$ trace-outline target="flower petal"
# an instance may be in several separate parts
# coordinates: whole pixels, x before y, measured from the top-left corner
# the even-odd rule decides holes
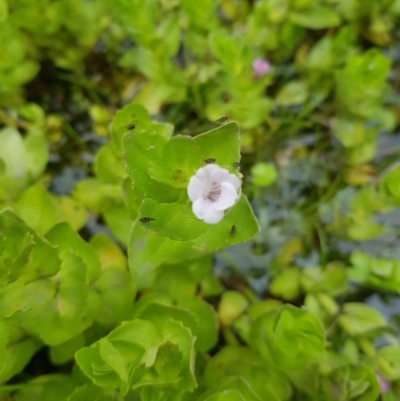
[[[209,213],[205,216],[204,221],[205,223],[210,224],[216,224],[220,222],[223,218],[224,217],[224,213],[225,212],[216,210],[213,208],[212,210],[210,209]]]
[[[239,178],[235,175],[233,174],[229,174],[229,177],[225,180],[224,181],[229,183],[233,185],[237,191],[238,191],[241,186],[241,182]]]
[[[208,175],[205,169],[202,167],[197,170],[195,174],[199,179],[203,180],[208,177]]]
[[[218,165],[214,164],[207,164],[206,166],[199,168],[196,172],[196,176],[200,179],[208,179],[211,171],[215,169],[219,169],[220,168]]]
[[[214,202],[213,203],[214,208],[221,211],[225,210],[234,205],[238,197],[238,195],[237,191],[233,185],[227,182],[223,182],[221,185],[221,193],[218,199]]]
[[[187,192],[190,199],[193,202],[202,197],[204,194],[206,190],[206,182],[200,179],[196,176],[192,176],[189,181],[188,187],[187,188]]]
[[[192,206],[192,210],[196,217],[205,222],[209,224],[215,224],[222,220],[224,216],[223,211],[217,211],[213,206],[212,202],[207,199],[203,198],[199,198],[194,202]]]
[[[210,179],[211,184],[215,185],[219,185],[229,177],[229,171],[218,167],[218,168],[211,171],[209,181]]]
[[[212,173],[210,172],[216,169],[220,169],[220,167],[216,164],[210,163],[212,164],[207,164],[207,165],[203,167],[205,171],[209,174]]]

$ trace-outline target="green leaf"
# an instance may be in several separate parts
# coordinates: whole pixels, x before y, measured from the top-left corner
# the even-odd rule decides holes
[[[8,328],[5,322],[1,321],[0,322],[0,376],[2,373],[7,365],[8,354],[7,347],[6,347],[9,340],[9,335]]]
[[[20,134],[16,129],[9,127],[0,131],[0,159],[2,159],[6,166],[6,176],[19,180],[21,180],[25,178],[27,170],[26,151],[24,142]]]
[[[371,140],[375,138],[379,131],[378,127],[368,127],[362,119],[355,119],[349,120],[341,118],[332,118],[332,126],[334,134],[339,140],[346,148],[357,147],[363,143]]]
[[[109,387],[116,388],[120,382],[117,374],[102,360],[99,349],[99,344],[95,343],[89,347],[84,347],[76,352],[75,357],[76,362],[84,374],[90,378],[97,386],[104,387]],[[131,347],[130,353],[132,356],[132,351],[138,348]]]
[[[195,353],[194,349],[195,339],[190,330],[186,328],[179,322],[178,322],[169,319],[162,322],[156,321],[154,322],[158,327],[161,332],[163,343],[170,343],[178,345],[182,355],[181,362],[181,369],[175,370],[176,376],[171,378],[169,364],[164,364],[165,368],[159,372],[156,378],[151,378],[149,382],[146,380],[143,384],[147,382],[157,384],[157,382],[163,385],[165,383],[178,384],[178,389],[182,391],[192,391],[197,385],[196,379],[194,371]],[[168,357],[173,358],[172,361],[176,362],[176,354],[171,347],[167,347],[174,353]]]
[[[21,282],[24,283],[32,281],[39,278],[44,278],[52,276],[60,269],[60,258],[59,260],[57,249],[42,237],[38,235],[25,224],[15,213],[12,209],[6,208],[0,212],[0,287],[5,284],[13,282],[21,277]]]
[[[199,251],[194,254],[190,250],[194,245],[187,241],[174,241],[167,237],[163,237],[144,230],[143,224],[138,221],[134,223],[130,239],[128,248],[129,268],[136,282],[139,289],[148,288],[154,280],[157,268],[164,262],[175,263],[176,260],[180,261],[199,256]],[[157,248],[157,252],[153,251]]]
[[[117,154],[115,146],[112,142],[109,142],[99,150],[96,156],[94,164],[94,170],[96,175],[98,179],[104,182],[115,184],[119,184],[122,180],[126,178],[127,174],[125,167],[123,163],[122,156]]]
[[[225,376],[213,384],[211,388],[196,401],[202,401],[209,400],[209,397],[214,395],[216,393],[233,393],[236,398],[232,398],[235,400],[256,401],[261,401],[266,399],[273,401],[278,401],[278,398],[270,391],[266,390],[262,397],[258,396],[251,387],[249,383],[243,378],[239,376]],[[265,394],[267,398],[263,398]],[[218,398],[214,398],[214,400],[218,400]],[[221,398],[224,400],[227,398]]]
[[[372,333],[381,331],[385,329],[387,325],[385,319],[380,313],[370,306],[355,302],[349,302],[344,304],[343,309],[343,313],[338,320],[340,325],[346,333],[352,336],[367,336]]]
[[[8,5],[6,1],[7,0],[0,0],[0,23],[4,23],[7,20],[8,16]]]
[[[94,285],[94,287],[100,297],[101,301],[100,311],[96,319],[100,324],[111,327],[111,326],[115,326],[121,322],[131,308],[136,296],[136,286],[129,272],[110,267],[102,271],[101,275]]]
[[[330,262],[325,269],[318,267],[312,267],[302,270],[300,279],[303,289],[307,292],[323,292],[335,296],[343,294],[348,290],[348,279],[347,274],[348,270],[341,263]]]
[[[89,242],[96,251],[99,258],[102,270],[109,268],[116,268],[122,270],[126,270],[127,266],[127,262],[126,257],[118,245],[104,233],[97,233],[90,238]]]
[[[208,304],[194,296],[178,300],[177,306],[156,303],[150,303],[139,312],[138,317],[144,319],[159,323],[172,319],[180,322],[186,327],[190,329],[197,339],[195,345],[196,350],[204,352],[208,350],[214,346],[217,340],[217,326],[216,315],[214,311]]]
[[[204,401],[246,401],[246,400],[240,392],[236,390],[225,390],[221,392],[218,392],[204,399]]]
[[[193,349],[194,339],[190,332],[179,323],[171,320],[159,319],[153,323],[145,320],[135,319],[135,320],[123,323],[106,337],[89,347],[84,347],[76,353],[76,360],[83,372],[93,380],[98,386],[120,388],[121,393],[126,393],[129,387],[137,388],[145,385],[162,386],[179,383],[180,390],[192,390],[196,384],[193,369],[194,358]]]
[[[38,339],[26,337],[24,333],[15,335],[16,327],[9,321],[7,323],[3,320],[0,324],[0,382],[6,382],[16,374],[20,373],[28,363],[32,357],[42,345]]]
[[[112,137],[117,149],[122,150],[122,138],[124,134],[130,130],[134,126],[141,124],[145,125],[151,123],[151,120],[149,115],[143,106],[136,104],[131,104],[126,106],[121,110],[119,110],[113,120],[111,125],[111,129]]]
[[[39,181],[39,182],[35,184],[26,190],[16,204],[15,209],[22,219],[26,221],[28,225],[41,234],[45,234],[49,230],[57,223],[57,214],[56,203],[54,199],[46,190],[43,183]]]
[[[244,347],[226,346],[215,355],[208,361],[204,371],[204,384],[209,388],[222,379],[227,376],[234,376],[241,377],[248,382],[253,391],[259,396],[264,399],[272,399],[276,398],[270,393],[274,393],[281,399],[289,399],[291,392],[291,386],[289,381],[283,373],[266,364],[260,356],[257,351]]]
[[[130,212],[125,204],[119,203],[114,203],[105,207],[103,211],[103,215],[104,219],[115,238],[125,245],[128,243],[129,238],[132,228],[132,222],[130,218]]]
[[[46,236],[47,240],[52,244],[58,247],[59,255],[63,258],[65,254],[68,254],[72,248],[74,253],[80,257],[85,263],[87,270],[87,277],[90,282],[94,281],[100,274],[100,264],[98,256],[92,246],[84,241],[72,228],[68,223],[59,223],[48,232]]]
[[[121,185],[105,183],[93,178],[89,178],[81,181],[78,183],[73,192],[73,196],[90,210],[96,212],[102,212],[106,207],[116,203],[123,203],[123,189]]]
[[[285,305],[276,311],[269,311],[258,317],[252,325],[250,338],[254,339],[250,345],[269,363],[282,369],[297,369],[317,360],[323,357],[325,342],[323,329],[320,323],[315,316],[308,312],[297,308],[291,305]]]
[[[98,311],[99,300],[97,299],[97,295],[90,290],[87,285],[87,278],[86,267],[80,258],[70,250],[63,253],[63,259],[60,271],[55,278],[54,283],[57,283],[57,291],[47,308],[34,308],[24,313],[21,317],[21,322],[22,326],[42,339],[46,344],[55,345],[62,343],[76,336],[92,324],[94,318]]]
[[[73,229],[77,231],[84,227],[88,219],[88,213],[84,205],[75,199],[69,196],[60,196],[53,199],[56,205],[57,217],[58,222],[64,221],[69,223]]]
[[[220,166],[226,168],[231,172],[236,172],[234,165],[240,162],[240,146],[239,127],[235,122],[231,122],[197,136],[193,139],[202,152],[202,160],[215,159],[215,163]]]
[[[400,165],[396,165],[391,169],[382,177],[381,182],[382,189],[387,189],[390,195],[394,196],[400,200]]]
[[[156,132],[139,131],[135,129],[135,131],[129,132],[123,137],[124,158],[128,172],[134,185],[147,196],[160,202],[172,202],[177,200],[182,192],[180,189],[170,187],[175,181],[170,170],[166,168],[163,162],[163,150],[166,143],[166,138],[162,135]],[[170,180],[165,185],[166,177],[170,177]]]
[[[123,182],[123,187],[125,198],[125,202],[128,209],[130,213],[130,219],[133,221],[137,220],[138,214],[138,210],[139,206],[143,199],[143,193],[132,185],[132,181],[129,177]]]
[[[379,110],[387,89],[386,82],[388,72],[390,68],[390,60],[386,57],[377,49],[371,49],[363,53],[352,55],[346,59],[346,64],[344,68],[335,72],[336,86],[337,95],[346,111],[349,111],[365,119],[369,120],[375,116],[379,115]]]
[[[165,293],[153,291],[149,291],[138,299],[135,303],[129,316],[129,320],[136,318],[141,315],[141,314],[149,305],[154,303],[172,306],[174,303],[173,299]]]
[[[42,107],[41,108],[38,104],[32,103],[25,103],[20,107],[18,111],[21,116],[26,120],[33,124],[35,124],[29,128],[36,127],[40,127],[44,124],[45,120],[45,113]]]
[[[48,375],[39,376],[27,382],[25,386],[22,386],[13,396],[14,401],[30,401],[34,399],[44,401],[53,401],[57,399],[64,400],[74,391],[76,384],[70,376],[59,374],[50,374]]]
[[[397,381],[400,377],[400,348],[397,344],[396,346],[385,346],[381,347],[378,351],[379,358],[381,358],[386,362],[380,364],[386,368],[384,372],[386,378],[392,381]]]
[[[377,223],[370,221],[370,218],[355,218],[350,221],[346,231],[348,237],[352,240],[361,241],[370,239],[382,235],[385,231],[385,227]]]
[[[270,163],[259,162],[252,166],[251,171],[252,176],[252,180],[255,186],[262,187],[268,186],[275,182],[277,178],[277,171],[274,165]]]
[[[173,132],[173,127],[171,124],[152,122],[148,113],[143,106],[136,104],[129,104],[119,111],[117,113],[111,125],[112,137],[118,152],[122,151],[122,139],[125,133],[131,133],[135,132],[139,133],[145,131],[152,133],[157,133],[166,139],[170,138]]]
[[[332,27],[336,26],[340,24],[340,17],[333,9],[326,6],[314,4],[298,11],[289,13],[289,20],[295,24],[308,28],[315,29],[320,29]]]
[[[188,262],[176,265],[163,265],[162,268],[158,269],[154,285],[155,289],[166,294],[170,297],[175,300],[196,294],[197,290],[197,284],[199,280],[196,279],[188,267]]]
[[[128,390],[128,379],[129,381],[128,372],[128,365],[123,356],[119,351],[113,344],[113,343],[106,338],[103,338],[98,341],[100,355],[104,362],[106,364],[117,374],[121,382],[120,387],[122,395],[126,394]]]
[[[223,65],[228,72],[234,75],[238,75],[242,70],[244,66],[243,63],[243,48],[241,43],[235,38],[229,36],[225,33],[214,33],[210,35],[210,46],[211,50],[214,55]]]
[[[53,364],[59,365],[63,365],[70,361],[72,361],[76,352],[85,345],[85,338],[82,332],[78,334],[78,335],[60,344],[50,347],[50,357]]]
[[[216,14],[215,6],[216,6],[213,0],[205,0],[200,3],[194,2],[190,0],[182,0],[181,3],[182,10],[187,16],[190,22],[190,24],[204,30],[210,30],[213,25],[215,18],[215,12]]]
[[[272,295],[278,296],[285,300],[291,300],[296,299],[299,295],[300,291],[299,280],[300,276],[300,272],[298,268],[294,267],[289,267],[283,269],[273,280],[270,284],[270,290]]]
[[[194,215],[189,204],[167,203],[158,203],[150,198],[145,198],[139,209],[139,221],[147,218],[150,221],[141,222],[145,230],[150,231],[156,234],[168,237],[173,240],[185,241],[199,237],[201,234],[205,233],[208,227],[206,223],[198,220]]]
[[[380,397],[379,396],[380,389],[376,374],[372,368],[361,363],[360,366],[349,366],[341,367],[335,371],[331,377],[324,380],[326,382],[322,385],[329,385],[329,383],[333,381],[339,385],[338,391],[348,400],[373,401]]]
[[[276,103],[281,106],[290,106],[303,103],[307,100],[308,96],[308,89],[306,83],[302,81],[293,81],[286,83],[283,87],[278,93],[276,99]]]
[[[0,289],[0,317],[9,317],[18,312],[23,312],[31,310],[43,310],[47,308],[56,293],[56,287],[54,283],[47,279],[39,279],[26,284],[22,283],[21,280],[13,282],[7,286]]]
[[[205,248],[214,250],[226,247],[235,244],[244,242],[252,238],[258,233],[260,228],[246,197],[242,194],[239,200],[226,214],[222,221],[214,225],[209,225],[207,231],[193,240],[194,243]]]
[[[91,384],[85,384],[75,388],[75,390],[71,393],[67,399],[67,401],[89,401],[87,400],[96,401],[122,401],[122,399],[118,398],[114,391],[107,391],[95,385]]]
[[[218,312],[220,323],[221,321],[222,326],[231,326],[238,317],[248,308],[249,302],[247,298],[242,294],[236,291],[225,291],[222,295],[218,308]]]
[[[191,137],[178,135],[172,138],[164,144],[162,156],[166,167],[170,170],[171,174],[168,182],[179,188],[187,188],[190,177],[191,177],[203,163],[202,154],[196,142]]]
[[[41,128],[33,127],[29,131],[28,136],[24,140],[25,151],[26,157],[26,163],[27,173],[30,179],[38,179],[44,172],[48,162],[49,153],[48,144],[44,132]]]
[[[158,374],[163,375],[166,381],[174,381],[176,377],[180,373],[183,362],[182,353],[178,345],[167,341],[159,347],[156,359],[154,363],[154,368]]]
[[[137,41],[140,45],[145,47],[150,46],[153,42],[155,34],[157,19],[158,4],[151,1],[141,0],[134,0],[133,2],[125,3],[120,3],[125,6],[119,11],[124,22],[124,26],[128,26],[130,27],[129,31],[132,36],[133,40]],[[134,16],[130,14],[132,7],[137,11]]]
[[[13,343],[8,346],[9,356],[6,362],[6,366],[4,370],[0,374],[0,381],[5,382],[7,381],[17,374],[22,372],[27,364],[28,364],[37,351],[42,347],[42,343],[38,340],[33,338],[27,338],[19,342]]]

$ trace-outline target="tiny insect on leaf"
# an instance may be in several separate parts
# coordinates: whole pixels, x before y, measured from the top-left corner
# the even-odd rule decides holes
[[[149,223],[150,221],[154,221],[155,219],[153,218],[147,217],[143,217],[138,220],[142,223]]]
[[[230,232],[231,237],[234,237],[236,234],[236,226],[234,225],[232,225]]]
[[[132,124],[128,124],[130,125],[127,125],[126,129],[127,127],[127,130],[131,130],[135,129],[135,125]]]
[[[207,164],[212,164],[216,162],[216,159],[214,158],[207,158],[209,159],[205,159],[204,162]]]
[[[225,116],[223,117],[222,117],[216,120],[215,123],[220,123],[220,124],[224,122],[229,118]]]

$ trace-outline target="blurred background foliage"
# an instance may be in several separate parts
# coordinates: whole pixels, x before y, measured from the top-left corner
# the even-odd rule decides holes
[[[400,228],[400,136],[398,132],[400,113],[400,0],[327,0],[0,0],[0,209],[13,208],[19,217],[5,209],[0,226],[1,287],[0,292],[0,377],[5,400],[174,400],[264,400],[319,400],[400,400],[399,316],[400,272],[399,232]],[[149,129],[192,136],[216,127],[215,121],[224,116],[237,122],[241,129],[243,187],[259,220],[262,232],[251,241],[210,254],[186,254],[184,249],[156,236],[145,250],[136,241],[147,236],[145,229],[131,223],[137,219],[137,195],[132,191],[122,159],[121,130],[126,118],[119,109],[132,103]],[[120,327],[121,320],[142,319],[158,343],[168,345],[150,372],[136,370],[134,391],[119,367],[107,377],[104,366],[115,347],[115,336],[135,331],[134,320]],[[52,300],[56,290],[46,281],[57,273],[64,286],[61,298],[72,307],[58,317],[57,307],[48,315],[39,308]],[[162,329],[168,315],[183,323],[169,328],[178,338],[172,347]],[[191,372],[189,353],[196,335],[196,370]],[[22,294],[13,283],[20,280],[33,285]],[[71,266],[86,265],[88,282]],[[174,382],[174,391],[160,385],[146,386],[150,379],[155,383]],[[30,274],[23,273],[24,257],[30,252]],[[194,375],[199,385],[193,394],[184,392],[193,389]],[[148,347],[138,338],[131,347]],[[174,373],[172,367],[182,363],[185,369]],[[173,381],[174,374],[181,374],[180,387]],[[86,358],[97,360],[92,371]],[[6,242],[12,233],[20,242]],[[152,274],[141,277],[143,265]],[[41,300],[32,302],[32,294],[41,294]],[[72,361],[76,351],[80,371]],[[127,258],[127,249],[136,249]],[[15,306],[16,299],[26,302]]]

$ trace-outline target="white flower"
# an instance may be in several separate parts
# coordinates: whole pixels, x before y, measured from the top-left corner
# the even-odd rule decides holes
[[[189,183],[187,190],[189,198],[193,202],[192,209],[197,218],[209,224],[215,224],[222,220],[224,216],[224,211],[234,205],[238,198],[241,185],[239,178],[233,174],[230,174],[228,170],[222,168],[215,164],[209,164],[197,170],[196,174],[191,177]]]

